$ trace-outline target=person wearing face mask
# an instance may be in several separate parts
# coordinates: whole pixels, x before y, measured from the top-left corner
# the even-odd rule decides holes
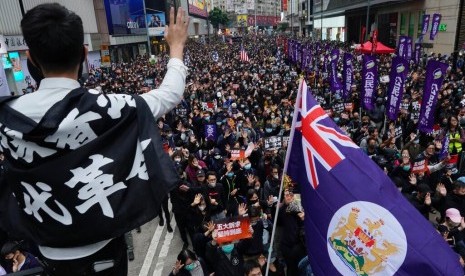
[[[9,241],[2,246],[0,255],[4,258],[5,262],[9,264],[5,268],[6,272],[13,273],[23,271],[34,268],[41,267],[41,266],[36,257],[29,253],[23,250],[20,243],[15,241]]]
[[[208,156],[207,161],[207,167],[211,170],[216,172],[220,172],[224,167],[224,161],[219,149],[215,148],[212,153]]]
[[[48,194],[60,207],[58,217],[51,212],[35,216],[25,208],[20,208],[24,237],[39,245],[39,250],[53,275],[75,275],[82,271],[89,272],[95,270],[95,264],[105,260],[114,264],[104,272],[113,275],[127,275],[126,248],[122,234],[153,219],[166,193],[177,185],[178,176],[167,155],[164,155],[155,121],[171,110],[182,100],[188,68],[183,64],[183,55],[189,21],[181,7],[178,11],[176,21],[174,7],[169,12],[170,26],[166,27],[165,38],[169,47],[169,60],[163,82],[159,87],[141,95],[104,94],[82,87],[78,81],[82,73],[82,63],[86,60],[88,51],[84,43],[84,29],[82,19],[75,13],[56,3],[46,3],[30,8],[21,20],[21,29],[28,49],[25,53],[30,65],[40,74],[33,76],[40,85],[38,91],[1,102],[0,111],[10,115],[7,121],[2,121],[2,125],[7,126],[19,135],[15,138],[18,143],[33,145],[47,143],[45,147],[39,146],[48,153],[29,159],[22,156],[11,165],[13,150],[4,150],[7,164],[15,169],[5,173],[10,177],[14,177],[19,181],[9,181],[9,186],[22,195],[27,192],[20,184],[25,179],[42,179]],[[76,175],[73,185],[55,185],[50,183],[64,183],[72,177],[71,171],[77,168],[85,169],[92,177],[85,182]],[[146,177],[137,177],[138,173],[130,168],[139,166],[132,162],[146,158]],[[87,199],[98,199],[106,206],[100,210]],[[107,189],[94,189],[95,185],[103,184]],[[96,173],[105,178],[95,183]],[[83,206],[80,211],[76,206],[86,203],[94,205]],[[115,88],[121,87],[122,82],[118,80],[115,84]],[[41,135],[28,135],[38,129]],[[84,190],[91,193],[83,198],[82,194]],[[5,226],[2,215],[1,227]]]
[[[224,204],[226,197],[222,184],[218,185],[216,173],[213,171],[208,171],[207,174],[207,185],[204,189],[203,193],[207,195],[210,202],[210,211],[211,217],[215,220],[225,218],[225,204]]]
[[[207,222],[211,221],[211,206],[209,201],[207,195],[199,193],[194,196],[194,199],[190,205],[190,208],[188,216],[188,228],[190,237],[193,242],[196,234],[203,234],[203,227]]]
[[[225,197],[225,204],[228,216],[232,216],[236,214],[239,202],[239,187],[236,182],[236,175],[233,169],[233,164],[230,160],[226,165],[226,169],[224,175],[220,179],[224,191]]]
[[[209,275],[207,267],[203,259],[199,257],[193,252],[187,249],[183,249],[178,255],[177,260],[170,275],[171,276],[200,276]]]
[[[245,198],[249,189],[253,189],[255,187],[255,183],[259,180],[257,176],[257,171],[253,168],[251,163],[249,159],[247,158],[243,160],[238,161],[241,168],[238,173],[237,176],[237,183],[240,188],[239,194],[244,198]]]
[[[217,239],[217,235],[216,231],[213,231],[212,236],[212,240],[207,243],[206,250],[206,256],[208,263],[212,264],[212,268],[215,275],[228,276],[235,276],[244,274],[244,260],[243,255],[246,250],[251,246],[251,239],[247,239],[241,240],[237,243],[223,244],[219,245],[216,240]],[[237,212],[241,217],[247,213],[247,209],[245,205],[241,204],[238,208]],[[249,230],[253,237],[253,227],[250,227]]]
[[[266,199],[270,196],[276,197],[276,199],[279,195],[279,191],[281,182],[281,180],[279,172],[279,166],[273,166],[272,168],[271,175],[268,176],[267,179],[264,184],[264,195]]]

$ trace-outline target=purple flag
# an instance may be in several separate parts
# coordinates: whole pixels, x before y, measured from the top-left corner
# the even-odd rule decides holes
[[[353,55],[348,53],[344,53],[343,77],[343,98],[344,100],[350,97],[351,87],[352,89],[353,77]]]
[[[397,52],[396,55],[401,57],[405,57],[406,51],[406,45],[407,37],[405,36],[400,36],[399,39],[399,43],[397,48]]]
[[[449,154],[449,144],[450,142],[449,135],[444,135],[443,139],[442,140],[442,146],[441,151],[439,155],[439,159],[442,160],[448,156]]]
[[[376,62],[376,57],[373,55],[363,55],[362,76],[362,91],[361,95],[362,105],[366,110],[372,110],[374,107],[373,98],[376,93],[378,84],[378,72]]]
[[[430,36],[430,40],[434,40],[439,30],[439,26],[441,21],[441,14],[439,14],[435,13],[434,15],[433,13],[432,24]]]
[[[424,14],[423,17],[422,31],[422,35],[425,35],[427,32],[429,27],[430,15],[428,14]]]
[[[412,39],[411,37],[407,37],[406,42],[406,53],[404,58],[408,60],[406,61],[410,61],[412,58],[413,51],[412,48]]]
[[[208,142],[208,140],[216,141],[217,137],[217,128],[216,124],[206,124],[204,127],[204,132],[205,130],[204,136],[205,134],[205,138]]]
[[[331,51],[330,60],[330,66],[331,70],[330,75],[330,84],[331,92],[332,92],[336,94],[341,94],[342,85],[338,77],[338,73],[337,68],[339,57],[339,49],[334,49]]]
[[[292,57],[292,50],[293,44],[292,40],[289,39],[288,42],[288,48],[287,55],[288,59],[290,59],[291,61]]]
[[[306,246],[312,270],[315,275],[461,275],[463,271],[459,263],[459,258],[429,222],[409,203],[383,171],[354,143],[336,125],[314,99],[304,81],[299,87],[290,142],[286,158],[285,173],[293,182],[298,183],[305,215],[304,223]],[[286,199],[290,196],[285,191]]]
[[[417,65],[420,61],[421,57],[422,46],[421,43],[416,43],[415,46],[415,51],[414,60]]]
[[[387,115],[390,120],[396,120],[398,115],[400,104],[402,100],[405,81],[408,73],[408,61],[401,57],[393,57],[390,75],[390,80],[388,94],[388,99],[386,105],[386,109]]]
[[[418,127],[419,130],[425,133],[430,133],[433,129],[436,106],[438,95],[440,91],[442,83],[448,67],[448,64],[433,60],[430,60],[427,65],[425,80],[424,90],[420,112],[419,122]]]

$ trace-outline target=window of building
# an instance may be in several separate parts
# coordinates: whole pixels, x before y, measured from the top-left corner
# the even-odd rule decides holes
[[[400,35],[405,35],[407,32],[407,14],[405,13],[401,13],[400,16]]]
[[[415,18],[417,15],[417,13],[416,12],[412,12],[410,13],[409,14],[409,21],[408,36],[413,37],[414,37],[415,33]]]

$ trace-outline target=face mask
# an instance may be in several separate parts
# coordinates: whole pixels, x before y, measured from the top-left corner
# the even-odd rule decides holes
[[[258,186],[253,188],[256,190],[257,191],[261,188]]]
[[[409,171],[410,169],[410,165],[405,165],[407,166],[403,166],[403,170],[405,171]]]
[[[184,267],[187,271],[191,271],[196,268],[196,263],[192,262],[191,264],[187,265],[184,266]]]
[[[225,245],[221,247],[223,252],[226,254],[230,254],[233,250],[234,248],[234,244],[227,244],[229,245]]]
[[[175,158],[174,161],[177,162],[181,162],[181,158]]]
[[[182,139],[180,140],[185,140],[186,138],[186,134],[182,133],[180,137]]]
[[[234,174],[233,172],[229,172],[228,174],[227,172],[227,177],[231,178],[235,175]]]
[[[264,130],[268,133],[271,133],[272,132],[272,128],[267,128]]]
[[[279,175],[273,175],[274,180],[275,179],[279,179]]]
[[[218,160],[222,157],[220,155],[216,155],[213,157],[217,160]]]
[[[191,95],[190,98],[191,100],[195,99],[195,95]]]
[[[34,66],[32,62],[28,59],[27,60],[27,66],[29,71],[31,75],[31,76],[37,84],[39,86],[41,81],[44,77],[42,72],[38,67]]]
[[[206,117],[204,117],[206,121],[209,121],[210,119],[210,117],[208,116]]]
[[[206,209],[206,205],[202,205],[198,206],[198,207],[200,211],[204,211]]]
[[[244,169],[248,170],[251,169],[251,164],[246,164],[244,167]]]
[[[249,110],[248,109],[244,109],[246,110],[243,112],[248,113],[249,113]]]
[[[271,115],[271,119],[275,119],[275,115]]]
[[[221,126],[222,122],[220,121],[221,122],[217,122],[215,123],[219,126]]]
[[[210,183],[207,185],[211,188],[215,188],[216,187],[216,183]]]
[[[240,123],[238,123],[237,126],[238,128],[242,128],[242,124]]]

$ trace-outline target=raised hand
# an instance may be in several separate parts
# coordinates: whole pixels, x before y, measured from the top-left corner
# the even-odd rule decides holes
[[[165,26],[165,34],[164,36],[166,40],[170,47],[170,57],[175,58],[179,58],[177,59],[183,60],[183,53],[187,38],[189,22],[189,18],[186,14],[182,7],[179,8],[177,14],[175,22],[175,12],[173,6],[170,10],[170,16],[169,14],[170,22],[169,26]]]
[[[431,205],[431,197],[430,193],[427,193],[425,197],[425,202],[424,200],[425,205],[429,205],[427,206]]]
[[[173,267],[173,273],[174,275],[178,274],[181,269],[183,268],[184,264],[181,264],[181,261],[179,260],[178,259]]]
[[[444,185],[445,184],[439,183],[436,188],[436,190],[441,196],[445,197],[447,195],[447,191]]]
[[[194,205],[198,205],[201,201],[202,195],[200,194],[196,194],[193,202]]]
[[[244,203],[241,203],[238,208],[238,212],[239,216],[242,216],[246,214],[248,210],[247,207],[248,206]]]

